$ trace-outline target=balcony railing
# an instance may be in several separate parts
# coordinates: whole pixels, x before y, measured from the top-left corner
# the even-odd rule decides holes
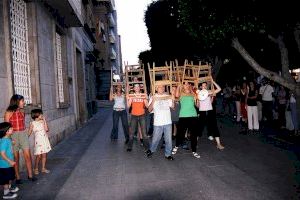
[[[68,27],[78,27],[83,26],[82,7],[82,1],[80,0],[43,0],[43,1],[48,8],[49,6],[49,11],[53,13],[53,15],[58,17],[58,19],[63,19],[63,23]]]
[[[114,27],[116,24],[114,17],[115,16],[111,13],[109,13],[108,17],[109,19],[110,27]]]
[[[82,13],[81,0],[69,0],[70,3],[73,7],[75,11],[76,9],[76,11],[80,16]]]
[[[110,5],[112,10],[115,10],[115,1],[113,0],[95,0],[98,2],[105,2],[110,4],[108,5]]]
[[[111,52],[110,59],[112,60],[116,60],[117,56],[117,54],[114,49],[114,48],[111,47]]]
[[[110,43],[114,44],[116,42],[116,38],[114,33],[111,29],[110,31],[109,36]]]

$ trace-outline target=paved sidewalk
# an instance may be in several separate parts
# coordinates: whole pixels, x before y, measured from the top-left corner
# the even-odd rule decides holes
[[[84,127],[56,147],[49,155],[49,168],[52,173],[45,175],[39,175],[38,183],[25,183],[21,186],[20,199],[41,199],[46,200],[50,199],[65,200],[77,199],[84,200],[108,200],[123,199],[127,200],[148,199],[155,200],[159,199],[170,200],[184,199],[223,200],[260,200],[267,199],[278,200],[297,199],[296,188],[296,179],[299,175],[299,161],[293,152],[276,147],[263,141],[256,135],[247,136],[238,134],[239,130],[237,126],[231,126],[223,122],[219,123],[223,141],[226,147],[224,151],[218,151],[212,142],[203,137],[199,141],[198,150],[202,158],[198,159],[193,158],[190,152],[180,149],[173,162],[164,159],[163,150],[159,150],[151,159],[146,158],[141,147],[136,143],[131,153],[126,152],[123,134],[119,134],[119,141],[111,142],[109,137],[112,125],[111,109],[107,108],[100,110],[94,118]]]

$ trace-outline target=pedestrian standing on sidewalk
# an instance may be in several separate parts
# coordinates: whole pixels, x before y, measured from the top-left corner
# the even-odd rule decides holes
[[[50,172],[46,167],[47,153],[51,150],[51,146],[49,141],[48,134],[49,130],[48,125],[43,115],[43,113],[41,109],[33,109],[31,112],[31,116],[34,121],[33,120],[30,124],[29,131],[29,137],[33,132],[34,136],[34,151],[35,159],[34,170],[34,174],[37,175],[39,174],[39,163],[41,159],[42,164],[42,168],[41,172],[44,173],[50,173]]]
[[[178,128],[177,129],[179,118],[179,114],[180,106],[179,99],[175,97],[176,92],[177,88],[178,87],[174,86],[172,88],[172,94],[174,97],[174,108],[172,109],[171,110],[172,129],[172,138],[175,138],[176,137]]]
[[[171,156],[172,148],[172,128],[171,113],[170,109],[174,107],[174,96],[169,97],[169,95],[165,93],[165,87],[164,85],[160,85],[158,86],[157,87],[157,92],[150,100],[150,104],[148,108],[149,112],[153,111],[154,115],[154,129],[153,133],[152,142],[150,148],[146,153],[147,157],[151,157],[154,151],[155,152],[160,141],[162,137],[163,134],[164,136],[165,148],[165,158],[169,160],[173,160],[173,157]]]
[[[265,85],[261,86],[259,90],[259,94],[263,95],[262,96],[262,118],[264,121],[265,119],[269,126],[270,125],[273,120],[273,98],[274,88],[271,86],[269,81],[267,80],[265,83]]]
[[[13,167],[16,163],[14,160],[11,137],[13,130],[11,124],[7,122],[2,122],[4,123],[0,123],[0,185],[3,185],[4,189],[3,199],[13,199],[19,196],[15,193],[20,190],[19,189],[18,187],[12,185],[12,181],[15,180],[15,172]]]
[[[21,184],[22,182],[20,178],[19,169],[19,150],[22,150],[23,152],[24,157],[27,170],[28,178],[28,180],[32,181],[36,181],[38,179],[37,178],[33,176],[32,169],[32,162],[29,143],[28,135],[26,130],[25,121],[25,115],[23,111],[25,103],[24,101],[24,97],[21,95],[16,94],[12,96],[10,100],[10,104],[6,111],[4,115],[4,121],[7,122],[11,123],[13,130],[12,139],[14,143],[13,146],[14,156],[16,164],[15,166],[14,164],[16,176],[16,184]]]
[[[201,90],[197,90],[198,99],[197,104],[199,108],[199,122],[200,126],[199,130],[201,136],[205,126],[207,126],[207,130],[209,135],[212,135],[215,140],[217,144],[216,148],[223,151],[224,147],[221,143],[220,140],[220,134],[217,126],[216,119],[215,110],[214,112],[212,103],[213,99],[213,95],[214,96],[221,91],[221,89],[219,85],[214,81],[212,81],[213,87],[217,87],[215,91],[209,90],[207,90],[207,83],[203,82],[201,86]]]
[[[117,140],[118,138],[118,134],[119,120],[121,117],[122,126],[125,139],[125,143],[126,145],[129,141],[129,133],[128,117],[126,109],[126,99],[123,93],[122,92],[122,87],[121,85],[117,85],[116,88],[115,95],[112,90],[110,93],[110,101],[114,101],[113,112],[113,127],[111,133],[111,137],[110,135],[111,140]]]
[[[293,121],[294,131],[295,135],[299,136],[300,135],[298,122],[300,121],[298,121],[297,112],[297,107],[296,102],[297,100],[295,96],[293,91],[289,91],[289,108],[291,113],[292,123]]]
[[[187,130],[187,128],[190,132],[191,137],[191,141],[192,155],[196,158],[200,158],[200,155],[196,152],[197,150],[197,112],[195,107],[196,103],[196,97],[192,90],[191,84],[186,81],[183,85],[184,86],[180,85],[177,87],[175,98],[176,97],[180,99],[180,109],[179,114],[178,131],[176,137],[176,142],[175,146],[172,151],[173,156],[177,153],[179,146],[183,145],[184,136]]]
[[[143,137],[143,145],[146,150],[150,149],[149,148],[149,143],[148,138],[146,132],[146,123],[145,108],[149,107],[148,106],[148,103],[147,96],[144,95],[140,93],[140,85],[135,83],[134,88],[134,92],[133,96],[128,96],[127,99],[127,105],[128,107],[132,107],[131,114],[130,130],[130,134],[127,151],[130,152],[132,151],[133,143],[133,136],[136,131],[138,131],[138,125],[139,125],[141,129],[141,133]]]
[[[277,94],[278,110],[278,120],[279,124],[278,124],[281,129],[284,129],[286,124],[285,111],[286,113],[287,103],[287,98],[288,100],[287,94],[285,88],[281,85],[278,87],[280,88]]]
[[[241,101],[240,103],[241,93],[240,84],[237,82],[232,91],[233,93],[233,100],[235,101],[236,111],[236,122],[239,123],[240,123],[241,117]]]
[[[257,105],[257,101],[258,91],[253,81],[250,81],[249,84],[249,89],[247,93],[246,100],[247,106],[247,110],[248,128],[248,132],[251,133],[257,133],[259,130],[258,110]]]
[[[242,84],[240,96],[240,104],[241,108],[242,122],[242,128],[246,133],[247,127],[247,115],[246,102],[246,98],[248,90],[247,84],[248,83],[244,82]]]

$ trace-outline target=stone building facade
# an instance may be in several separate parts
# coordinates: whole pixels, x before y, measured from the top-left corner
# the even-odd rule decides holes
[[[50,141],[53,146],[85,123],[96,111],[96,77],[95,72],[98,59],[97,51],[95,47],[96,40],[95,35],[96,26],[93,10],[96,1],[88,0],[47,0],[41,1],[19,0],[1,0],[0,5],[0,89],[1,93],[0,110],[0,121],[3,121],[3,116],[5,111],[9,104],[10,97],[14,94],[20,94],[24,96],[26,104],[25,112],[27,113],[26,124],[28,127],[30,120],[29,114],[32,108],[41,108],[48,121],[50,130]]]
[[[120,37],[118,33],[117,24],[117,13],[115,8],[115,4],[114,0],[98,0],[94,7],[94,15],[96,23],[96,47],[99,51],[99,63],[97,63],[97,74],[96,72],[98,88],[97,89],[97,97],[102,100],[108,99],[110,87],[111,79],[111,71],[116,74],[121,74],[122,72],[121,48],[120,41]]]

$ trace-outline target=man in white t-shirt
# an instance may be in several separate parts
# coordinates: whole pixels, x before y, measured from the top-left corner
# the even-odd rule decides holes
[[[259,92],[262,96],[262,119],[266,118],[266,119],[269,123],[274,118],[272,117],[273,115],[272,109],[273,105],[273,97],[274,89],[269,83],[269,81],[267,81],[264,85],[260,87]]]
[[[152,157],[151,156],[156,150],[160,140],[162,136],[163,133],[164,135],[165,147],[165,158],[169,160],[173,160],[173,157],[171,156],[172,148],[172,126],[171,113],[170,108],[174,108],[174,103],[173,99],[169,95],[165,94],[165,86],[161,85],[157,87],[157,92],[150,100],[150,104],[148,108],[149,112],[153,111],[154,115],[154,129],[153,133],[152,142],[150,148],[146,153],[148,157]]]

